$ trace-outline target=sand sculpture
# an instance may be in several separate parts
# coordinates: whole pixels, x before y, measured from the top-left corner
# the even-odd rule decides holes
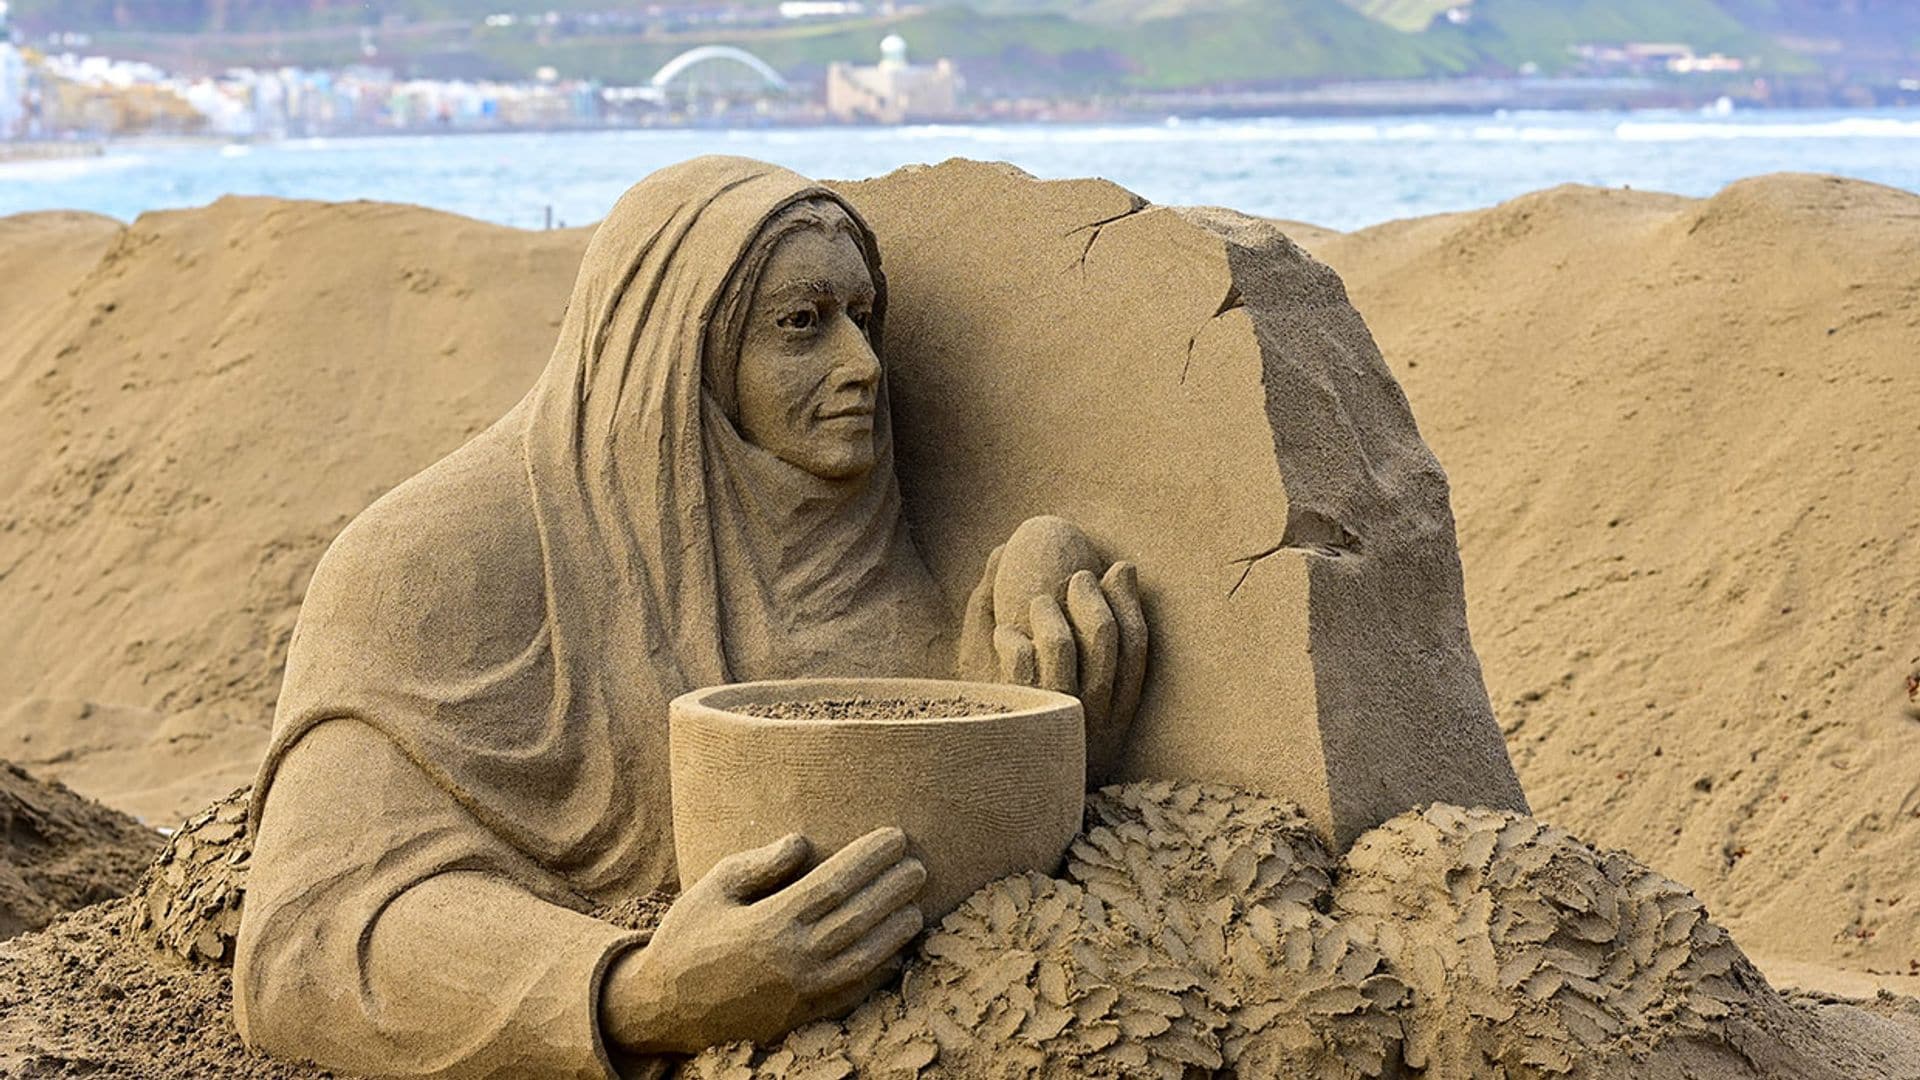
[[[235,1018],[249,1043],[278,1055],[369,1074],[581,1076],[742,1040],[767,1043],[811,1019],[843,1015],[891,977],[903,947],[983,884],[1053,871],[1078,826],[1080,792],[1114,778],[1232,782],[1294,802],[1336,848],[1408,807],[1437,800],[1525,812],[1465,632],[1445,482],[1337,279],[1270,227],[1224,211],[1154,212],[1110,184],[1091,187],[1116,213],[1055,228],[1067,261],[968,240],[915,190],[913,173],[835,192],[783,170],[738,158],[703,158],[655,174],[628,192],[593,236],[546,372],[507,417],[358,516],[320,562],[304,603],[249,824],[254,837],[235,954]],[[1023,356],[981,348],[1006,330],[970,322],[981,286],[1039,296]],[[923,282],[915,255],[901,260],[916,297],[889,339],[889,283],[867,215],[946,272]],[[678,899],[648,934],[593,917],[593,909],[674,889]],[[1101,290],[1103,258],[1149,252],[1164,279]],[[1044,217],[1021,178],[980,166],[980,196]],[[977,703],[927,721],[855,715],[877,700],[919,717],[942,702]],[[779,701],[730,683],[827,675],[842,681],[785,683]],[[1156,660],[1134,566],[1109,554],[1147,558]],[[1064,185],[1060,207],[1085,205],[1089,192]],[[1051,317],[1059,302],[1085,304],[1078,320]],[[1089,319],[1112,332],[1064,338]],[[992,682],[904,683],[958,674]]]
[[[1909,548],[1920,529],[1920,499],[1898,498],[1920,471],[1913,344],[1920,327],[1920,195],[1838,178],[1785,174],[1742,181],[1707,199],[1571,185],[1480,210],[1341,233],[1285,222],[1286,235],[1337,270],[1449,476],[1476,652],[1530,803],[1555,823],[1685,881],[1776,979],[1860,994],[1862,985],[1814,969],[1909,971],[1920,929],[1920,831],[1910,776],[1919,727],[1901,712],[1920,639]],[[528,233],[410,206],[236,197],[127,222],[56,212],[0,220],[0,498],[14,527],[0,529],[0,614],[1,756],[157,825],[181,821],[251,777],[260,762],[299,604],[320,553],[369,502],[471,438],[519,401],[547,361],[591,229]],[[1073,184],[1085,206],[1057,207],[1056,182],[1026,179],[974,231],[1015,230],[1038,253],[1057,243],[1061,218],[1090,222],[1112,212],[1105,185]],[[1100,230],[1087,287],[1156,270],[1165,254],[1112,243],[1161,210]],[[954,162],[911,174],[925,202],[978,198],[980,166]],[[879,237],[896,280],[938,284],[941,267],[894,241],[904,213]],[[1022,326],[975,314],[1009,336],[979,347],[1001,357],[1026,355]],[[894,289],[888,338],[919,321],[911,289]],[[1138,383],[1143,413],[1165,411],[1178,382]],[[1673,470],[1676,459],[1725,464],[1745,478],[1735,498],[1725,469]],[[1007,291],[975,299],[1025,309],[1041,299]],[[1864,862],[1878,888],[1864,904],[1855,869]],[[1156,659],[1178,664],[1180,648],[1162,639]],[[1864,548],[1824,538],[1857,527]],[[1080,319],[1082,309],[1060,303],[1048,317]]]
[[[689,1051],[739,1038],[771,1038],[810,1018],[846,1010],[890,974],[893,957],[924,925],[913,900],[928,876],[900,829],[886,826],[822,849],[797,832],[721,858],[697,877],[676,873],[668,779],[667,702],[684,691],[758,677],[947,675],[956,667],[961,631],[986,638],[1034,682],[1086,702],[1102,746],[1121,742],[1100,727],[1125,728],[1147,648],[1133,574],[1125,563],[1077,572],[1028,599],[1022,630],[996,624],[985,599],[962,629],[913,545],[894,476],[887,388],[876,352],[888,300],[874,237],[844,199],[786,171],[739,159],[704,158],[653,175],[622,198],[589,247],[550,366],[527,398],[489,431],[372,506],[343,533],[316,570],[292,644],[272,743],[254,797],[255,854],[237,946],[236,1019],[250,1042],[277,1054],[375,1074],[603,1075],[612,1057]],[[680,897],[649,940],[582,913],[593,905],[677,887]],[[993,597],[998,567],[982,548],[979,596]],[[1053,741],[1029,737],[1020,749],[1059,757]]]

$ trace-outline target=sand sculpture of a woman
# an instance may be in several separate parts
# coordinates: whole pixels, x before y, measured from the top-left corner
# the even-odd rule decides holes
[[[819,862],[801,837],[737,855],[682,892],[650,941],[581,912],[676,884],[667,775],[666,702],[684,690],[733,680],[808,675],[951,674],[958,645],[993,657],[996,628],[976,623],[958,635],[901,517],[878,340],[886,299],[874,238],[855,212],[830,192],[782,169],[735,158],[703,158],[652,175],[621,199],[589,245],[550,364],[530,394],[497,425],[370,507],[340,536],[315,573],[293,641],[271,747],[253,798],[256,845],[235,970],[236,1017],[249,1043],[273,1053],[373,1075],[606,1077],[622,1059],[773,1035],[867,994],[921,925],[911,899],[925,876],[897,830],[879,830]],[[1094,737],[1129,720],[1146,643],[1130,569],[1120,563],[1099,580],[1078,575],[1066,608],[1038,604],[1031,638],[997,628],[1006,674],[1081,693]],[[1077,681],[1048,656],[1076,656],[1092,655]]]

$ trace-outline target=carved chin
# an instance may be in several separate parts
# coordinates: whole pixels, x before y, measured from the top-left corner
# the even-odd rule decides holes
[[[870,448],[863,451],[851,451],[843,455],[832,455],[815,462],[801,464],[802,468],[825,480],[853,480],[867,475],[874,467],[875,457]]]
[[[863,476],[873,469],[877,457],[873,443],[873,434],[870,422],[860,430],[816,433],[822,436],[803,448],[798,460],[789,458],[790,462],[823,479],[846,480]]]

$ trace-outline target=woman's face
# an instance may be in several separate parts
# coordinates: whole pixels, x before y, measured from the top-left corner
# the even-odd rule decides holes
[[[875,287],[860,249],[844,231],[808,227],[788,234],[773,248],[751,301],[736,370],[737,421],[744,437],[794,466],[828,479],[846,479],[865,474],[875,463],[874,427],[881,368],[865,332],[875,299]]]

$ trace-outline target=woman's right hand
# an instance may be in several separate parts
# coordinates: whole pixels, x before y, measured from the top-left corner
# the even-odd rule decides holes
[[[810,843],[799,834],[724,859],[676,900],[647,945],[620,956],[605,978],[600,1001],[601,1030],[609,1042],[632,1054],[696,1053],[707,1047],[736,1040],[771,1041],[807,1021],[847,1011],[894,974],[896,954],[922,929],[922,914],[912,902],[927,878],[923,864],[907,855],[906,835],[897,828],[880,828],[857,839],[802,876],[811,853]]]

